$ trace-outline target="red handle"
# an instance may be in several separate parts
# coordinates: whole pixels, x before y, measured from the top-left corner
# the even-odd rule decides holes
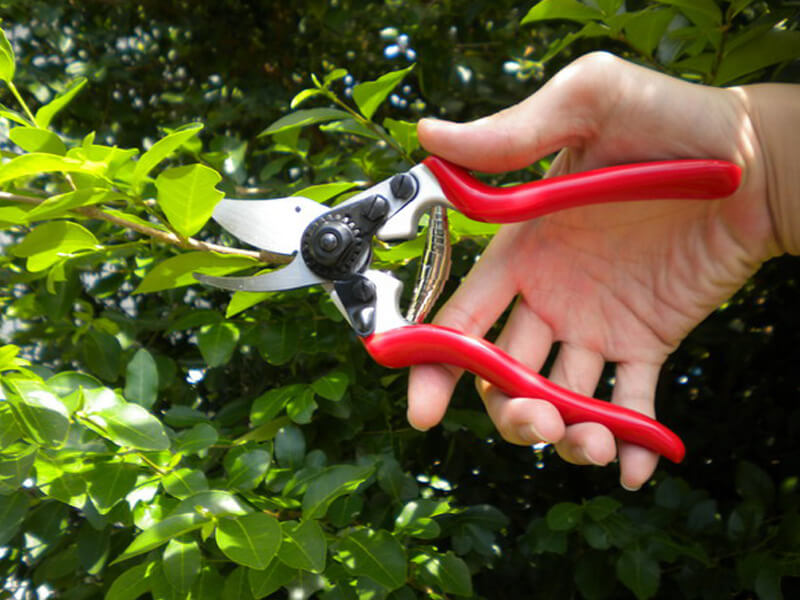
[[[645,447],[677,463],[683,459],[685,451],[682,441],[671,431],[656,421],[636,411],[574,393],[555,384],[529,369],[494,345],[484,340],[467,336],[455,330],[432,325],[423,324],[408,326],[372,335],[364,340],[368,353],[381,365],[392,368],[399,368],[421,364],[444,363],[463,368],[485,379],[510,396],[543,399],[552,403],[560,413],[566,424],[593,422],[603,424],[619,439]]]
[[[423,161],[436,177],[447,199],[461,212],[473,220],[496,223],[519,222],[553,212],[584,205],[609,202],[660,199],[710,199],[728,196],[737,189],[741,176],[741,169],[733,163],[717,160],[680,160],[622,165],[545,179],[506,188],[498,188],[486,185],[473,177],[464,169],[435,156],[431,156]]]

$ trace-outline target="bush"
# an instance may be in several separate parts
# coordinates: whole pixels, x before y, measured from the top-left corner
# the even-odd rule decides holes
[[[286,258],[243,249],[208,218],[221,196],[270,197],[299,193],[321,202],[336,201],[366,182],[378,181],[422,158],[413,123],[423,113],[468,119],[520,100],[576,54],[603,48],[672,74],[715,85],[766,80],[796,81],[800,43],[795,12],[780,2],[644,2],[549,0],[521,8],[509,2],[385,3],[325,2],[264,3],[229,0],[218,3],[87,3],[11,2],[1,9],[8,38],[0,37],[0,78],[5,84],[0,203],[3,325],[0,352],[0,568],[7,597],[110,598],[384,598],[517,597],[652,598],[780,598],[798,576],[800,541],[797,448],[800,413],[791,401],[798,388],[797,262],[789,257],[774,261],[696,330],[665,368],[659,391],[660,413],[686,440],[690,456],[682,466],[665,465],[646,489],[635,495],[617,490],[615,469],[581,469],[560,463],[547,448],[516,448],[499,440],[467,381],[462,382],[442,427],[423,435],[405,422],[405,377],[373,364],[320,288],[267,294],[222,292],[197,285],[192,273],[224,274],[278,264]],[[453,218],[454,263],[448,290],[457,285],[495,228]],[[424,240],[375,248],[378,264],[410,282]],[[541,176],[546,159],[524,171],[494,178],[498,184]]]

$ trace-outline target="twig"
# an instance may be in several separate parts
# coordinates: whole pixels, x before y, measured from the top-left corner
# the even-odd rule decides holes
[[[292,257],[263,250],[249,250],[224,246],[191,238],[183,238],[171,232],[164,231],[107,213],[96,207],[91,206],[74,208],[70,211],[88,218],[102,220],[126,229],[132,230],[167,244],[190,250],[202,251],[230,255],[250,257],[264,263],[285,264],[291,261]],[[27,196],[0,191],[0,200],[3,200],[36,206],[42,204],[46,199],[31,196]]]

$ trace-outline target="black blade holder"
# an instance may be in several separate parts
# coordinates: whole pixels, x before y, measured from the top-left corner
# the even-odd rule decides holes
[[[311,222],[304,232],[301,244],[302,257],[312,272],[331,281],[356,333],[364,338],[374,332],[377,294],[374,283],[362,274],[369,264],[372,256],[372,237],[386,221],[391,207],[389,201],[381,195],[373,195],[331,210]]]

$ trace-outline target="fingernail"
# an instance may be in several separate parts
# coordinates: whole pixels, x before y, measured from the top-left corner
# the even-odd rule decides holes
[[[631,487],[627,485],[622,481],[620,483],[622,488],[627,491],[630,492],[635,492],[642,488],[640,487],[642,486],[635,487]]]
[[[599,460],[595,459],[584,447],[581,451],[586,461],[596,466],[605,466],[608,464]]]
[[[539,442],[548,443],[552,443],[553,441],[539,432],[533,424],[527,424],[520,427],[518,431],[518,434],[521,439],[527,443],[535,443]]]

